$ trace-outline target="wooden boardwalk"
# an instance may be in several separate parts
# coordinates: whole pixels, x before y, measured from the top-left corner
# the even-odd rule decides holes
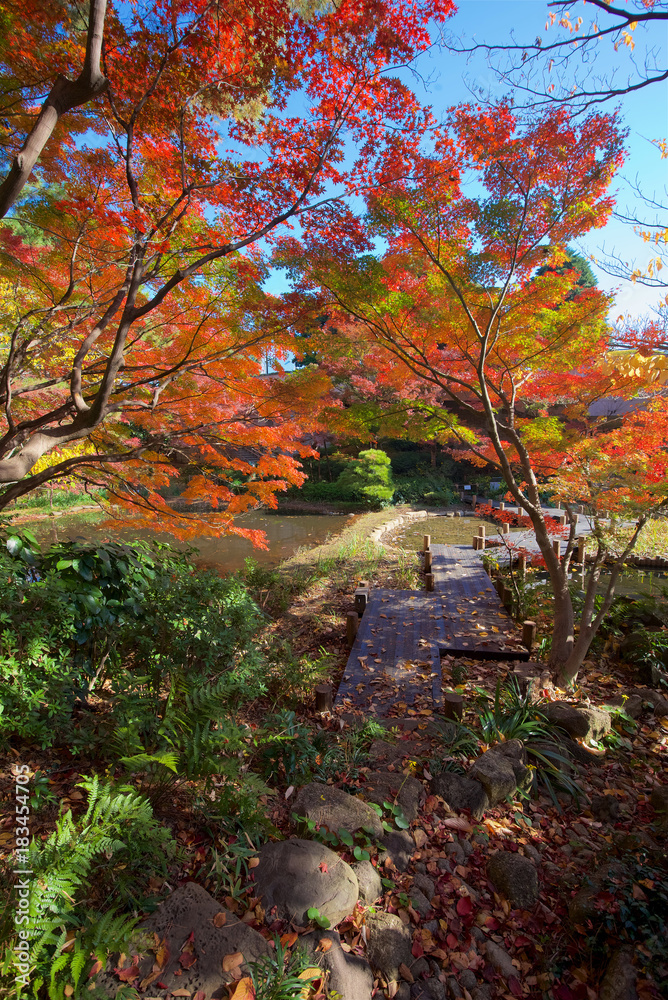
[[[385,717],[424,713],[430,714],[442,703],[440,653],[464,656],[528,659],[528,652],[521,642],[518,630],[505,611],[477,554],[467,546],[432,545],[432,569],[435,579],[434,593],[404,590],[375,590],[371,592],[336,698],[336,706]]]

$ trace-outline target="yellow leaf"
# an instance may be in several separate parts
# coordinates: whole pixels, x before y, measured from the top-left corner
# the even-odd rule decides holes
[[[253,987],[252,981],[250,977],[244,977],[235,984],[234,985],[233,991],[230,995],[230,1000],[255,1000],[255,993]]]
[[[242,952],[236,952],[225,955],[222,961],[222,968],[224,972],[229,973],[243,964],[244,958]]]

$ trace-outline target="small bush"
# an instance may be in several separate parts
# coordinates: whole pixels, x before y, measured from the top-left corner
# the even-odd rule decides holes
[[[360,452],[357,460],[351,463],[348,469],[341,473],[337,481],[337,486],[351,489],[358,498],[370,504],[379,504],[383,505],[391,503],[395,492],[392,478],[390,458],[383,451],[376,449],[369,449]]]

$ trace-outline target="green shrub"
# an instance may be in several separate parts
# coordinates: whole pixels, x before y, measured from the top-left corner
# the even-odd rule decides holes
[[[392,501],[394,494],[390,460],[386,453],[377,449],[369,449],[360,452],[357,460],[351,463],[348,469],[344,470],[338,478],[336,485],[350,489],[362,500],[372,504],[388,504]]]
[[[428,506],[449,506],[459,502],[451,480],[435,472],[424,472],[423,474],[408,476],[396,476],[395,481],[395,492],[394,497],[395,503],[416,503]]]

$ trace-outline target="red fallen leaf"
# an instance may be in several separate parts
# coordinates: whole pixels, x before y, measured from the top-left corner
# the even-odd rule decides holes
[[[139,977],[139,968],[137,964],[134,964],[122,970],[116,969],[115,971],[119,979],[124,982],[130,982]]]
[[[186,950],[180,955],[179,960],[180,965],[185,969],[189,969],[197,960],[196,956],[191,950]]]
[[[324,873],[328,873],[328,866],[326,862],[321,862],[319,865],[319,869]]]
[[[193,1000],[206,1000],[206,992],[202,990],[198,990],[194,995],[192,999]]]
[[[457,902],[456,909],[458,914],[463,917],[471,914],[473,909],[473,905],[469,896],[461,896]]]
[[[566,984],[561,983],[554,987],[553,988],[553,993],[556,1000],[574,1000],[574,994]]]
[[[414,941],[411,949],[412,953],[415,958],[419,958],[423,957],[424,953],[424,949],[419,941]]]
[[[97,974],[103,967],[103,963],[99,960],[97,960],[92,967],[88,975],[89,980],[93,976]]]
[[[514,996],[522,996],[523,991],[520,981],[514,976],[510,976],[507,981],[509,988]]]
[[[453,950],[457,948],[458,944],[458,941],[454,934],[448,933],[446,938],[446,942],[449,948]]]
[[[513,942],[516,947],[523,947],[531,944],[531,940],[524,935],[518,935]]]

